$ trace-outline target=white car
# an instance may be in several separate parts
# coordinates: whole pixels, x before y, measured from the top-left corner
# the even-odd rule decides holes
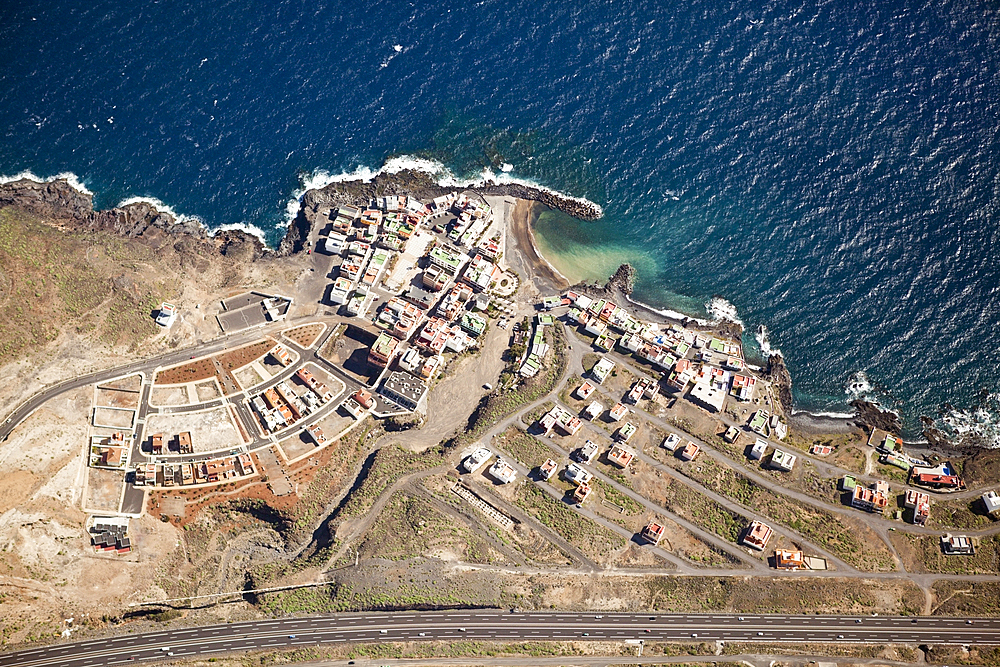
[[[485,448],[478,448],[462,462],[461,469],[468,473],[474,472],[479,468],[492,456],[492,452]]]

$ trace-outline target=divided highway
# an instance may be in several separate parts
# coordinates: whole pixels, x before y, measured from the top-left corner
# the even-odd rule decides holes
[[[655,640],[786,642],[820,642],[942,644],[1000,644],[1000,619],[980,619],[921,617],[825,616],[698,614],[507,613],[491,610],[446,612],[367,613],[301,617],[190,628],[58,644],[0,655],[0,667],[95,667],[139,661],[330,643],[442,640],[600,640],[604,641]]]

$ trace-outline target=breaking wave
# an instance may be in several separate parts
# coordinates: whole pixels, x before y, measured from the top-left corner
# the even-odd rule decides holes
[[[772,355],[783,356],[781,350],[771,345],[768,336],[768,331],[765,325],[760,325],[755,335],[755,339],[759,345],[762,354],[766,359]]]
[[[714,296],[706,305],[706,309],[708,313],[712,318],[713,323],[718,323],[724,321],[730,321],[745,327],[743,321],[739,318],[736,307],[732,303],[720,296]]]
[[[80,178],[72,172],[62,172],[54,176],[43,178],[36,175],[28,169],[12,176],[6,176],[0,175],[0,185],[24,179],[40,183],[49,183],[58,180],[65,180],[72,187],[83,194],[93,196],[93,192],[89,190]]]
[[[286,205],[286,213],[284,221],[278,224],[277,228],[285,228],[296,216],[303,196],[309,189],[320,189],[333,183],[355,181],[370,182],[380,174],[394,174],[407,170],[419,171],[428,174],[442,187],[469,188],[493,185],[520,185],[546,192],[563,199],[576,202],[594,209],[600,218],[603,214],[603,208],[594,202],[585,198],[572,196],[547,187],[529,179],[522,178],[509,174],[513,166],[506,163],[501,167],[501,173],[497,173],[488,167],[484,168],[477,177],[469,178],[461,178],[457,176],[441,162],[409,155],[399,155],[387,159],[379,169],[374,170],[366,166],[358,166],[354,170],[333,174],[326,170],[318,169],[303,178],[299,188],[295,190],[291,198]]]

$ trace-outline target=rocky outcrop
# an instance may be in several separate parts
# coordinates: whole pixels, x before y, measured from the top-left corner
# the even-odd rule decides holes
[[[866,430],[876,428],[897,434],[902,432],[903,426],[899,416],[890,411],[884,411],[875,404],[864,400],[854,400],[849,403],[857,412],[854,420],[856,424]]]
[[[637,273],[634,267],[627,263],[623,263],[618,268],[615,273],[609,280],[605,287],[605,291],[616,290],[623,294],[628,295],[632,293],[634,286]]]
[[[771,354],[768,359],[764,373],[765,377],[771,384],[785,413],[791,414],[793,407],[793,401],[791,389],[792,381],[791,377],[783,358],[780,354]]]
[[[64,179],[44,183],[23,179],[0,185],[0,208],[9,207],[16,208],[47,222],[65,228],[84,231],[106,231],[128,238],[168,235],[174,237],[188,237],[214,246],[219,253],[251,261],[262,256],[267,249],[257,237],[238,230],[220,231],[210,237],[206,230],[197,220],[189,219],[179,220],[143,201],[102,211],[94,211],[92,196],[75,189]]]

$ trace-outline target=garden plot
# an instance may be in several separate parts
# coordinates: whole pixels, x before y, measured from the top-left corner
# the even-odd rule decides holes
[[[165,433],[165,441],[173,439],[177,434],[187,431],[191,433],[192,444],[195,454],[242,446],[242,442],[226,407],[219,407],[214,409],[190,413],[174,414],[152,414],[147,417],[146,433]]]

